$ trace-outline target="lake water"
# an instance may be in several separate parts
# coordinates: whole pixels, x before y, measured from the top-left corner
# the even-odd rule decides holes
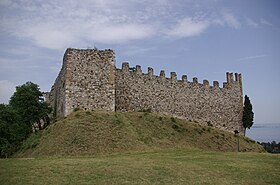
[[[253,140],[261,142],[269,142],[276,141],[277,143],[280,142],[280,123],[268,124],[269,123],[265,124],[254,124],[251,128],[246,130],[246,136],[253,139]]]

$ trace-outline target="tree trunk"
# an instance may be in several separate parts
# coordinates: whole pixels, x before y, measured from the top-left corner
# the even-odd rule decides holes
[[[48,115],[46,117],[46,125],[47,127],[50,123],[50,119]]]
[[[35,133],[37,132],[36,125],[36,123],[33,123],[32,126],[32,132]]]
[[[40,120],[37,121],[37,122],[39,130],[42,130],[42,128]]]

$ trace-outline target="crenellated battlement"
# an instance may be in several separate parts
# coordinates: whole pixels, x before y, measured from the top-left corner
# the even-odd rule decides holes
[[[167,77],[165,71],[161,70],[159,75],[154,75],[154,69],[150,67],[147,69],[147,73],[143,73],[140,65],[131,67],[128,62],[122,63],[121,69],[117,69],[115,65],[115,55],[114,50],[80,49],[68,48],[64,55],[62,68],[52,88],[50,93],[46,93],[47,98],[53,108],[55,116],[60,117],[66,116],[76,108],[87,110],[95,110],[97,109],[111,111],[139,111],[148,110],[199,122],[200,124],[209,125],[231,132],[235,130],[243,131],[242,120],[242,113],[243,107],[242,102],[243,98],[242,93],[242,83],[241,74],[226,72],[226,82],[223,82],[223,87],[220,87],[218,81],[213,81],[212,86],[206,78],[200,84],[197,77],[189,78],[187,75],[177,76],[176,72],[170,72],[170,77]]]
[[[133,111],[150,110],[157,112],[168,114],[191,120],[195,120],[201,123],[214,125],[216,127],[225,130],[232,131],[236,129],[242,131],[242,89],[241,74],[235,73],[235,80],[232,73],[226,72],[226,82],[223,82],[223,87],[220,87],[218,81],[213,81],[213,85],[210,85],[209,80],[203,80],[203,83],[199,83],[198,78],[194,76],[189,82],[187,75],[183,75],[178,80],[176,72],[170,72],[170,78],[166,77],[165,71],[161,69],[159,76],[154,75],[154,69],[148,66],[147,73],[142,72],[141,66],[131,67],[128,62],[122,64],[122,69],[116,69],[116,111]]]
[[[147,69],[147,73],[143,73],[140,65],[136,65],[135,67],[131,67],[128,62],[123,62],[122,64],[122,68],[120,69],[116,69],[118,73],[130,74],[131,75],[136,77],[134,78],[140,77],[138,78],[143,78],[147,77],[156,79],[159,78],[164,79],[167,81],[171,81],[174,83],[183,83],[186,85],[200,85],[201,87],[213,89],[217,89],[217,88],[222,90],[225,89],[223,88],[228,89],[233,87],[233,85],[237,85],[241,87],[241,74],[235,73],[235,80],[232,73],[227,72],[226,75],[226,82],[223,82],[223,86],[221,89],[219,86],[219,82],[217,81],[213,81],[213,86],[209,85],[209,81],[204,79],[202,84],[200,84],[197,77],[193,77],[192,81],[188,81],[187,75],[182,75],[181,79],[177,79],[177,75],[176,72],[170,72],[170,78],[166,77],[165,72],[164,70],[161,70],[159,76],[154,75],[154,71],[153,68],[149,67]],[[129,70],[131,69],[136,69],[134,70]]]

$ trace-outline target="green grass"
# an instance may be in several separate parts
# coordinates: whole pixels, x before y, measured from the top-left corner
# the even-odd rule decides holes
[[[24,142],[20,152],[13,157],[23,157],[0,160],[0,185],[11,184],[102,184],[204,184],[250,184],[254,185],[263,184],[280,184],[280,156],[264,153],[250,153],[253,152],[263,152],[262,147],[247,137],[240,137],[240,145],[241,151],[252,151],[240,153],[232,152],[237,150],[237,139],[233,133],[225,132],[214,128],[210,125],[204,126],[188,121],[162,115],[151,113],[149,111],[124,113],[115,112],[77,111],[51,125],[41,132],[34,134]]]
[[[210,126],[202,126],[196,123],[191,122],[172,117],[146,112],[137,112],[119,113],[121,112],[76,111],[66,118],[62,119],[51,125],[42,132],[33,135],[25,141],[21,150],[16,156],[19,157],[59,156],[72,156],[104,154],[108,154],[124,152],[147,151],[157,151],[169,149],[189,149],[196,148],[213,151],[237,151],[237,139],[233,133],[225,132],[214,128]],[[263,152],[263,148],[250,139],[245,137],[240,137],[240,147],[241,151]]]
[[[0,160],[0,185],[12,184],[14,185],[21,184],[116,184],[198,184],[220,184],[224,185],[231,184],[261,185],[268,184],[280,184],[280,155],[275,155],[264,153],[209,152],[198,150],[164,150],[166,151],[136,153],[138,152],[121,154],[88,156],[78,157],[56,157],[20,158],[4,159]]]

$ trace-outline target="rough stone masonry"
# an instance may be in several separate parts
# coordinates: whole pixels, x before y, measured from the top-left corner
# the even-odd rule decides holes
[[[197,122],[204,125],[211,125],[220,129],[232,132],[236,130],[243,134],[242,118],[243,102],[241,74],[235,73],[235,79],[232,73],[226,73],[227,81],[223,83],[223,88],[220,88],[218,82],[214,81],[212,87],[207,80],[203,80],[203,84],[198,83],[198,79],[193,77],[192,82],[188,81],[187,76],[183,75],[181,79],[177,79],[176,72],[171,72],[170,78],[166,78],[164,70],[160,72],[160,76],[155,76],[152,68],[148,68],[148,74],[142,73],[141,66],[130,68],[128,63],[123,63],[121,69],[117,69],[115,65],[115,54],[113,50],[82,49],[76,49],[68,48],[64,55],[62,68],[50,92],[46,94],[46,99],[53,108],[54,116],[59,117],[63,117],[69,114],[76,108],[87,110],[95,110],[118,111],[138,111],[149,110]]]

